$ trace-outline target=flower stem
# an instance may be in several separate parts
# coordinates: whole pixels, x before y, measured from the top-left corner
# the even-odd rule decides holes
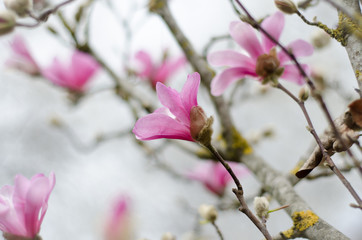
[[[239,201],[241,207],[238,209],[242,212],[249,218],[260,231],[264,236],[267,240],[272,240],[272,238],[270,234],[264,224],[261,222],[259,220],[253,213],[249,208],[245,200],[244,196],[244,192],[242,186],[240,182],[227,162],[226,162],[215,148],[215,147],[210,144],[206,146],[205,146],[217,159],[225,168],[233,179],[237,189],[234,188],[233,191]]]
[[[224,240],[223,234],[222,233],[220,229],[216,223],[214,222],[216,221],[212,221],[211,223],[214,227],[217,232],[218,236],[219,236],[220,240]]]

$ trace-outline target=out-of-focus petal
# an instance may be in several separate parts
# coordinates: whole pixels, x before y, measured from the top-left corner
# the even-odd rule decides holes
[[[282,12],[278,11],[272,15],[268,17],[263,21],[261,25],[271,36],[275,38],[275,40],[279,40],[281,34],[283,30],[285,22],[284,15]],[[264,49],[264,50],[267,54],[271,49],[273,47],[277,45],[269,39],[266,35],[262,33],[262,42]]]
[[[5,62],[5,65],[12,68],[15,68],[21,71],[31,75],[36,75],[40,73],[40,68],[28,49],[24,40],[20,35],[16,35],[12,41],[10,45],[13,51],[13,55]]]
[[[225,70],[219,74],[215,76],[211,83],[211,92],[214,96],[218,96],[222,94],[228,86],[234,82],[243,78],[246,76],[256,76],[256,74],[249,69],[247,68],[237,67],[239,68],[230,68]]]
[[[190,74],[188,75],[187,80],[182,89],[180,93],[180,97],[184,107],[190,116],[190,114],[191,108],[198,105],[197,98],[198,91],[200,83],[200,77],[199,73],[195,72],[196,73]]]
[[[314,49],[312,45],[304,40],[298,39],[288,44],[287,49],[291,51],[297,58],[302,57],[309,56],[313,54]],[[291,59],[284,51],[280,51],[278,54],[278,58],[281,64],[282,63],[288,61],[292,60]]]
[[[63,64],[64,63],[60,62],[58,58],[54,58],[54,59],[51,65],[48,67],[42,69],[42,75],[53,83],[57,85],[66,87],[67,83],[66,79],[69,79],[70,77],[70,73]]]
[[[81,91],[86,83],[95,73],[99,68],[100,67],[93,57],[85,53],[79,51],[75,51],[72,56],[72,69],[74,81],[71,82],[72,85],[74,90],[78,90]]]
[[[212,65],[217,66],[240,67],[246,67],[251,69],[255,69],[255,60],[254,60],[249,57],[245,55],[232,50],[225,50],[223,51],[214,52],[210,54],[209,54],[207,58],[209,63]]]
[[[84,91],[85,86],[91,78],[100,67],[98,63],[93,59],[93,57],[85,53],[79,51],[75,51],[72,56],[71,61],[67,64],[61,63],[56,57],[52,64],[42,70],[43,76],[48,79],[55,84],[69,89],[75,91]]]
[[[297,84],[299,85],[303,85],[305,83],[305,79],[304,78],[300,73],[299,69],[293,64],[288,65],[282,66],[284,67],[284,71],[281,77],[281,78]],[[307,75],[310,75],[310,70],[309,66],[305,64],[301,64],[302,68],[303,68]]]
[[[0,217],[0,228],[4,233],[33,239],[38,233],[45,213],[47,209],[47,201],[55,183],[55,177],[52,172],[48,178],[42,174],[38,174],[29,180],[21,175],[16,175],[14,187],[5,186],[0,191]],[[8,209],[4,208],[3,205],[7,205]]]
[[[142,65],[142,69],[138,74],[139,77],[144,78],[151,78],[154,67],[152,61],[151,57],[147,52],[140,50],[142,51],[138,51],[135,55],[135,57]]]
[[[257,37],[253,28],[248,24],[240,21],[237,22],[233,21],[235,22],[231,22],[229,29],[231,35],[234,40],[244,49],[248,52],[251,57],[255,60],[262,54],[264,53],[261,45],[258,38]]]
[[[190,129],[186,126],[174,119],[166,115],[158,113],[152,113],[141,118],[137,121],[133,129],[133,132],[139,140],[150,140],[162,138],[177,139],[192,141],[194,141],[190,134]]]
[[[49,182],[47,178],[43,177],[44,178],[39,178],[34,181],[29,189],[28,193],[25,200],[24,217],[25,215],[25,225],[29,235],[30,234],[33,237],[39,232],[41,223],[39,220],[39,213],[44,206],[46,212],[47,204],[45,204],[45,197],[48,193],[49,189]]]
[[[173,74],[183,66],[187,63],[186,59],[183,55],[182,57],[180,57],[175,60],[165,60],[157,70],[151,80],[152,80],[152,84],[155,86],[157,83],[158,82],[165,83],[172,74]]]
[[[189,127],[190,123],[190,119],[189,112],[187,112],[183,104],[179,93],[175,90],[170,87],[168,87],[163,84],[159,82],[158,82],[156,86],[156,87],[158,98],[162,105],[168,108],[172,114],[182,122],[188,125]]]

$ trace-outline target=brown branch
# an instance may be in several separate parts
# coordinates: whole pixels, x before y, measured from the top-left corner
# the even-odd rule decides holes
[[[280,205],[288,205],[290,206],[284,210],[291,216],[296,213],[301,212],[305,212],[312,209],[308,205],[296,192],[286,176],[272,168],[261,158],[253,154],[243,156],[240,160],[255,174],[256,177],[261,183],[264,189],[268,192],[278,201]],[[313,240],[345,240],[350,239],[344,235],[319,217],[317,222],[300,233],[304,235],[307,238]]]
[[[217,159],[224,167],[228,172],[232,178],[234,182],[237,187],[237,189],[234,188],[233,191],[237,198],[240,204],[240,206],[239,210],[245,214],[254,224],[266,238],[268,240],[272,240],[272,238],[266,227],[253,213],[249,208],[245,200],[244,196],[244,192],[242,186],[240,182],[227,162],[223,159],[216,149],[211,145],[207,146],[205,146]]]

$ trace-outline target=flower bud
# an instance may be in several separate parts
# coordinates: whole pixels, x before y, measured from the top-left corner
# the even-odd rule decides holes
[[[296,6],[293,1],[289,0],[276,0],[274,1],[277,8],[284,13],[289,14],[293,14],[298,12],[298,10]]]
[[[201,217],[205,219],[205,220],[209,222],[213,222],[217,219],[218,215],[218,213],[216,209],[213,205],[205,204],[201,204],[198,210],[198,211]]]
[[[210,144],[211,140],[211,136],[213,131],[212,127],[213,119],[212,117],[208,118],[207,117],[203,109],[199,106],[193,106],[190,112],[190,133],[193,139],[194,139],[204,145],[206,145]]]
[[[28,12],[32,9],[32,0],[4,0],[4,4],[6,8],[15,12],[18,16],[22,17],[26,16]]]
[[[312,37],[311,41],[314,47],[318,49],[320,49],[328,45],[331,41],[331,37],[324,31],[319,29],[312,35]]]
[[[300,89],[299,94],[299,99],[304,102],[309,98],[310,92],[308,87],[306,86],[304,86]]]
[[[167,233],[164,233],[161,239],[162,240],[176,240],[176,237],[169,232],[165,232]]]
[[[260,219],[264,218],[268,218],[269,204],[269,202],[266,197],[255,197],[254,200],[254,209],[256,213],[256,214]]]
[[[16,25],[16,16],[12,11],[6,10],[0,12],[0,36],[12,32]]]

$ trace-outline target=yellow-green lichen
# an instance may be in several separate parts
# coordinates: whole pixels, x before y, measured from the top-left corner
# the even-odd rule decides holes
[[[252,148],[244,137],[234,128],[233,127],[232,138],[233,136],[233,141],[232,148],[235,149],[242,149],[243,154],[249,154],[253,152]]]
[[[362,72],[358,70],[357,71],[356,69],[355,74],[357,80],[362,82]]]
[[[298,233],[302,232],[304,231],[318,222],[319,219],[320,218],[311,211],[310,210],[306,211],[294,212],[292,216],[293,223],[293,227],[281,233],[287,238],[291,238]]]

